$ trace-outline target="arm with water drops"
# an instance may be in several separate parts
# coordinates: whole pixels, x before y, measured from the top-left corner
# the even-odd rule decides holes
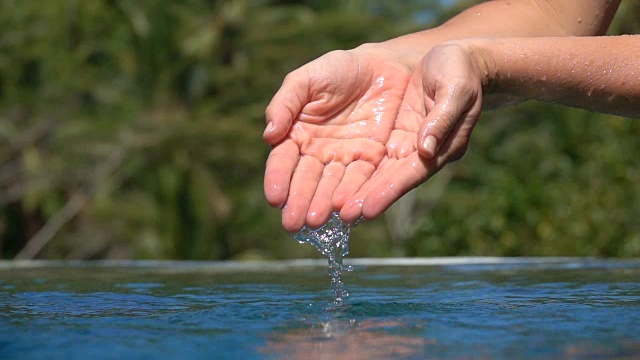
[[[526,99],[535,99],[605,113],[636,118],[640,117],[640,35],[620,36],[506,39],[500,39],[469,41],[465,46],[476,62],[484,67],[482,75],[485,93],[501,94],[508,93]]]

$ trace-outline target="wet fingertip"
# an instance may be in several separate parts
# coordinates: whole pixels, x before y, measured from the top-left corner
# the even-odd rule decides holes
[[[351,224],[358,220],[361,216],[364,203],[363,199],[354,199],[346,201],[340,212],[340,217],[342,221],[348,224]]]
[[[280,186],[274,185],[265,184],[264,188],[264,192],[265,198],[270,206],[274,208],[282,208],[286,205],[285,204],[287,197],[286,191],[285,193]]]
[[[282,209],[284,205],[284,203],[280,201],[270,201],[268,198],[267,201],[270,206],[271,207],[275,209]]]
[[[289,211],[286,204],[282,209],[282,225],[287,232],[294,234],[298,232],[303,228],[304,224],[304,219],[297,218],[297,214],[295,212]]]
[[[339,216],[341,221],[346,224],[349,225],[353,222],[351,219],[351,217],[346,210],[346,209],[342,208],[344,209],[340,211]]]
[[[379,216],[379,215],[383,212],[378,209],[374,209],[370,207],[365,207],[362,212],[362,216],[365,220],[369,221],[373,220]]]
[[[314,229],[314,230],[319,228],[325,224],[329,219],[329,217],[324,215],[317,211],[312,211],[307,214],[306,223],[309,228]]]
[[[285,200],[280,198],[280,197],[273,196],[269,194],[265,194],[265,198],[268,204],[273,208],[278,208],[282,209],[283,208],[285,204]]]

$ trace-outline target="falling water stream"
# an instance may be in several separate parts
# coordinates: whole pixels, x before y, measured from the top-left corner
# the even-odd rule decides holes
[[[329,274],[331,278],[331,287],[335,295],[335,304],[341,304],[344,298],[350,295],[344,287],[341,277],[342,271],[352,271],[351,266],[343,266],[343,257],[347,255],[349,251],[348,243],[351,227],[343,222],[339,217],[339,213],[334,212],[327,223],[318,229],[310,229],[306,226],[293,236],[300,244],[309,243],[316,247],[320,253],[328,257]]]

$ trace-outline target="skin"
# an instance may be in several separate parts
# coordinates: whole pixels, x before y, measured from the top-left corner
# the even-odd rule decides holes
[[[508,36],[528,37],[535,36],[560,37],[571,35],[601,35],[608,27],[619,2],[602,0],[526,1],[489,1],[470,8],[439,27],[375,44],[366,44],[352,50],[331,52],[290,73],[266,109],[267,126],[263,138],[273,147],[266,164],[264,188],[266,199],[272,206],[282,208],[282,224],[288,232],[296,232],[306,225],[316,228],[325,223],[333,211],[339,211],[343,221],[352,222],[362,216],[370,220],[379,215],[406,192],[425,181],[447,163],[463,156],[472,129],[482,108],[482,83],[448,87],[443,80],[423,85],[423,75],[428,74],[431,67],[425,68],[433,47],[444,42],[475,37],[492,38]],[[449,98],[478,99],[464,104],[466,112],[458,118],[450,118],[450,109],[447,104]],[[460,56],[451,73],[468,71],[477,72],[478,65]],[[491,101],[499,104],[509,100],[496,91]],[[427,81],[435,81],[433,77],[426,77]]]
[[[390,155],[353,196],[368,205],[363,210],[364,217],[379,213],[389,204],[397,199],[397,193],[404,193],[422,183],[444,165],[461,157],[466,152],[471,134],[483,107],[483,99],[492,96],[497,99],[506,94],[515,99],[535,99],[617,115],[640,118],[640,36],[590,37],[558,37],[475,39],[449,42],[437,46],[427,54],[408,85],[422,95],[407,106],[408,111],[399,113],[396,124],[419,137],[416,153],[392,162]],[[346,203],[341,212],[348,221],[360,215],[357,204]]]
[[[639,35],[563,38],[544,38],[480,40],[461,44],[460,50],[467,54],[478,67],[484,92],[491,94],[510,93],[524,99],[533,99],[558,103],[564,105],[605,113],[636,118],[640,117],[640,40]],[[556,49],[564,49],[560,54]]]

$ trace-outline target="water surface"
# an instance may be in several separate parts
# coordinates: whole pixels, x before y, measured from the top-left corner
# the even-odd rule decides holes
[[[4,359],[164,358],[225,359],[282,358],[302,359],[439,358],[632,358],[640,356],[640,261],[614,261],[579,259],[454,259],[447,261],[434,260],[414,261],[388,261],[384,266],[368,260],[344,261],[355,265],[355,272],[343,273],[343,280],[352,295],[340,305],[333,304],[334,296],[329,287],[326,262],[230,263],[135,262],[131,263],[50,263],[30,264],[0,263],[0,357]]]

